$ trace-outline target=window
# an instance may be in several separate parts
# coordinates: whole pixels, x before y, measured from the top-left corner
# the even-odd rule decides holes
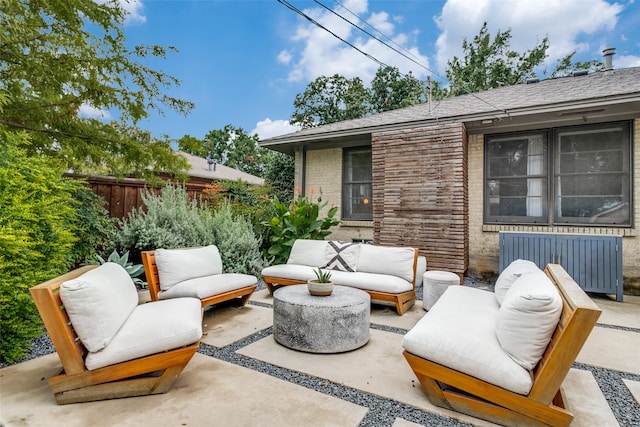
[[[342,220],[372,220],[372,153],[370,147],[353,148],[345,149],[343,153],[343,187],[342,191],[343,197]]]
[[[631,134],[629,122],[580,126],[504,135],[487,135],[485,145],[485,222],[505,223],[581,224],[631,225],[631,163],[630,146]]]

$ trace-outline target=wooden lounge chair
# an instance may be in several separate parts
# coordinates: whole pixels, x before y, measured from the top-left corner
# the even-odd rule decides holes
[[[228,273],[221,273],[221,267],[220,272],[204,277],[196,272],[194,278],[203,280],[191,286],[182,293],[178,293],[177,296],[193,296],[200,299],[203,307],[237,299],[241,305],[246,305],[257,286],[257,278],[251,275]],[[161,283],[156,257],[156,251],[145,251],[141,253],[151,300],[156,301],[163,299],[161,292],[163,287]],[[210,246],[202,248],[188,248],[166,251],[174,254],[187,251],[195,256],[208,256],[213,254],[215,261],[208,259],[207,264],[217,263],[221,266],[221,262],[217,248]],[[188,280],[190,271],[199,269],[177,263],[176,269],[181,269],[184,273],[182,279]],[[218,283],[208,291],[202,291],[199,285],[207,286],[209,279],[214,280]],[[224,282],[233,282],[233,286],[225,286]],[[223,285],[218,288],[218,284]]]
[[[428,398],[434,405],[460,412],[506,426],[568,426],[574,416],[565,409],[564,398],[560,387],[573,363],[594,326],[601,312],[585,293],[559,265],[549,264],[544,271],[560,292],[563,302],[561,315],[550,342],[540,360],[533,370],[533,385],[528,395],[518,394],[461,372],[423,358],[404,350],[403,354],[419,380]]]
[[[62,364],[62,371],[47,381],[59,404],[64,404],[163,393],[169,390],[184,368],[198,349],[200,338],[189,344],[177,348],[90,370],[85,365],[85,358],[88,351],[78,336],[62,301],[59,290],[63,283],[77,278],[83,274],[92,270],[98,266],[91,265],[80,268],[29,289]],[[201,323],[202,308],[197,315]]]

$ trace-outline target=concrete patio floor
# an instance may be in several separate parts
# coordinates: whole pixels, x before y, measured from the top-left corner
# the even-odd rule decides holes
[[[382,426],[405,427],[420,425],[461,425],[490,426],[494,424],[430,405],[402,354],[401,337],[425,314],[420,301],[402,317],[385,306],[372,305],[370,341],[362,348],[342,354],[310,354],[288,349],[276,343],[271,332],[272,320],[272,298],[264,289],[255,293],[247,306],[218,306],[206,311],[203,324],[205,333],[200,349],[169,392],[159,395],[57,406],[46,381],[61,368],[56,353],[0,369],[0,427],[27,426],[214,426]],[[604,312],[563,385],[569,410],[576,415],[572,427],[597,426],[640,425],[640,420],[634,419],[640,400],[640,297],[625,296],[625,303],[618,303],[605,296],[592,296],[593,300]]]

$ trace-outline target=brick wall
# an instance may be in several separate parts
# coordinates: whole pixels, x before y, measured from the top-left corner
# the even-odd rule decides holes
[[[314,192],[312,197],[315,201],[322,193],[322,200],[329,202],[320,215],[325,215],[327,210],[332,206],[339,206],[337,217],[341,219],[342,193],[342,148],[331,148],[333,149],[311,150],[306,151],[306,169],[304,194],[310,197],[312,188]],[[333,229],[329,239],[346,241],[355,240],[373,240],[373,230],[372,223],[367,221],[344,221],[340,226]],[[296,172],[295,187],[301,188],[300,168],[302,164],[300,152],[296,152],[295,162]]]
[[[633,194],[633,228],[575,227],[504,225],[483,225],[483,201],[484,139],[483,135],[470,135],[468,152],[469,170],[468,180],[469,190],[469,269],[468,274],[475,277],[497,278],[499,257],[498,236],[498,231],[542,232],[583,234],[606,234],[623,236],[623,271],[625,292],[640,293],[640,238],[637,232],[637,228],[640,223],[640,119],[635,119],[633,127]]]

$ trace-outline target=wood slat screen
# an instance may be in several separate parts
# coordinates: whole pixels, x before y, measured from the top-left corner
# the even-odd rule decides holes
[[[464,125],[456,123],[404,130],[380,132],[372,134],[373,219],[374,244],[411,246],[418,247],[421,255],[426,256],[428,270],[443,270],[463,274],[468,266],[468,196],[467,173],[467,134]]]

